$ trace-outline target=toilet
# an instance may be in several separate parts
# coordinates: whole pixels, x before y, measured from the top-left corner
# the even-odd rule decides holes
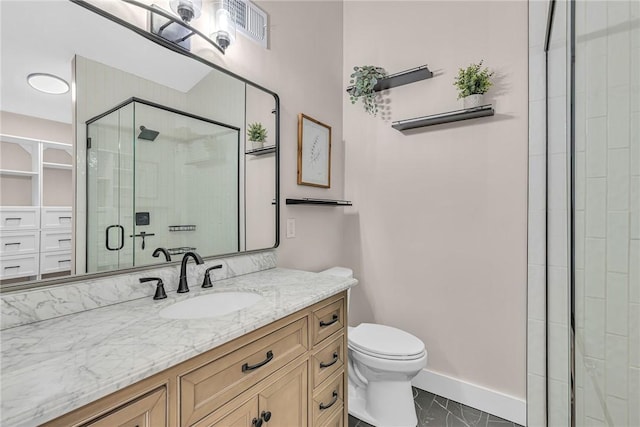
[[[351,415],[377,427],[415,427],[417,423],[411,381],[427,364],[427,352],[423,342],[416,337],[402,330],[388,326],[368,323],[363,323],[355,327],[348,327],[348,410]],[[342,267],[333,267],[320,273],[324,274],[343,277],[353,277],[352,270]]]

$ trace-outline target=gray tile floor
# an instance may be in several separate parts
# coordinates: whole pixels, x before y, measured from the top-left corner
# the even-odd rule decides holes
[[[416,411],[418,419],[418,427],[430,426],[435,427],[521,427],[516,424],[481,411],[417,388],[413,388]],[[371,427],[370,425],[349,415],[349,427]]]

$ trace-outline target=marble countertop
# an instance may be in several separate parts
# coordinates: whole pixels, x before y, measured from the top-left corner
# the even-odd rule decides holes
[[[1,406],[0,425],[19,427],[36,426],[200,354],[251,331],[277,320],[355,285],[356,280],[299,271],[277,268],[214,282],[214,288],[203,289],[197,284],[191,284],[191,292],[181,295],[171,292],[165,300],[155,301],[148,297],[4,330],[0,333],[1,353]],[[160,317],[158,311],[178,301],[224,290],[240,290],[256,292],[264,296],[260,303],[248,308],[216,318],[192,320],[173,320]]]

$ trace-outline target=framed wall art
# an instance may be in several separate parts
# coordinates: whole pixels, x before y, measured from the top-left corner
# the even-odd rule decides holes
[[[297,183],[300,185],[306,185],[325,188],[330,188],[331,162],[331,127],[320,122],[306,115],[301,113],[298,122],[298,162]]]

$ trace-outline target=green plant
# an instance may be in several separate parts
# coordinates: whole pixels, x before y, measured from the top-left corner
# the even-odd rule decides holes
[[[374,89],[379,79],[384,78],[387,74],[383,68],[366,64],[365,66],[358,66],[354,67],[354,73],[350,74],[351,79],[350,84],[354,85],[349,88],[350,100],[354,105],[361,97],[365,111],[372,115],[376,116],[378,111],[378,101]]]
[[[261,123],[255,122],[257,123],[252,123],[248,125],[247,135],[248,135],[250,141],[261,142],[265,142],[267,135],[267,130],[263,127]]]
[[[487,92],[492,85],[491,78],[494,73],[487,68],[482,69],[483,60],[482,60],[477,64],[470,64],[466,69],[460,68],[454,83],[458,90],[458,99],[460,99],[475,94],[483,94]]]

